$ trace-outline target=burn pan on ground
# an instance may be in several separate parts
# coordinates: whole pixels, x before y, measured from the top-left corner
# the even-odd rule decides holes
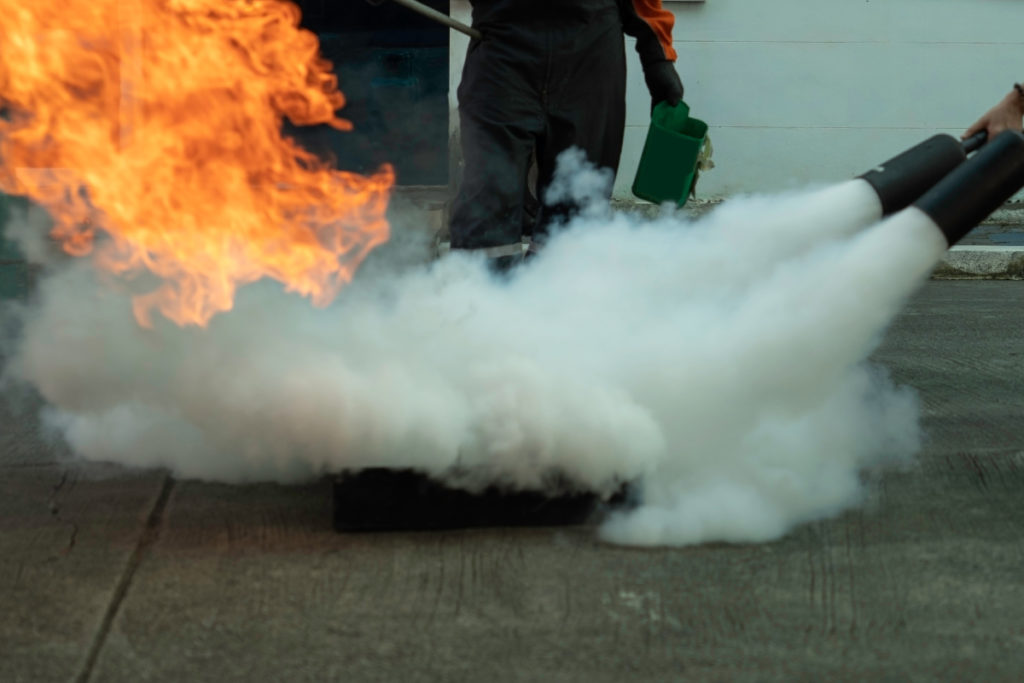
[[[478,494],[451,487],[414,470],[404,469],[371,468],[338,476],[333,483],[333,527],[339,532],[443,530],[485,527],[564,526],[585,524],[596,520],[611,508],[626,505],[628,497],[627,487],[623,486],[609,500],[591,492],[570,492],[552,495],[536,491],[511,491],[491,486]]]

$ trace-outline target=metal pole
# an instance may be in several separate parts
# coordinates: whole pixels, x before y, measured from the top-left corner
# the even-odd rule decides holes
[[[479,31],[456,20],[447,15],[421,3],[416,0],[391,0],[394,2],[418,13],[426,17],[463,33],[475,39],[481,39],[482,35]]]

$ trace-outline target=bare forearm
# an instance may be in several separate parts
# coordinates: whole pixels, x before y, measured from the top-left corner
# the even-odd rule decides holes
[[[1004,117],[1004,121],[1008,127],[1020,130],[1022,122],[1024,119],[1024,86],[1019,81],[1004,97],[995,107]]]
[[[987,131],[991,138],[1005,130],[1023,131],[1024,127],[1024,84],[1018,83],[994,106],[969,128],[964,134],[965,138],[982,131]]]
[[[1009,111],[1014,112],[1020,116],[1024,117],[1024,79],[1014,84],[1014,88],[1004,97],[1004,103]]]

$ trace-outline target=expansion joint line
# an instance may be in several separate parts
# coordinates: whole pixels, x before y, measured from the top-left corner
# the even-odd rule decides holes
[[[122,573],[89,651],[82,669],[76,678],[74,683],[89,683],[97,660],[105,644],[112,625],[131,586],[134,577],[148,550],[158,539],[167,503],[174,486],[174,479],[169,475],[165,475],[159,494],[150,511],[142,533]]]

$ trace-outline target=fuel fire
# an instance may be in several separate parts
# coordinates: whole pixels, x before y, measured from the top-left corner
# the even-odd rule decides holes
[[[47,209],[54,221],[52,235],[70,255],[92,255],[99,267],[127,276],[151,272],[161,283],[132,301],[139,324],[151,326],[154,309],[179,325],[205,325],[214,315],[231,309],[237,287],[269,276],[321,306],[329,302],[353,274],[367,253],[389,237],[385,213],[395,174],[387,165],[369,177],[336,169],[281,134],[284,118],[298,125],[326,124],[345,131],[353,126],[335,114],[345,103],[330,63],[320,57],[317,37],[299,26],[300,12],[293,3],[277,0],[0,0],[0,191],[28,197]]]

